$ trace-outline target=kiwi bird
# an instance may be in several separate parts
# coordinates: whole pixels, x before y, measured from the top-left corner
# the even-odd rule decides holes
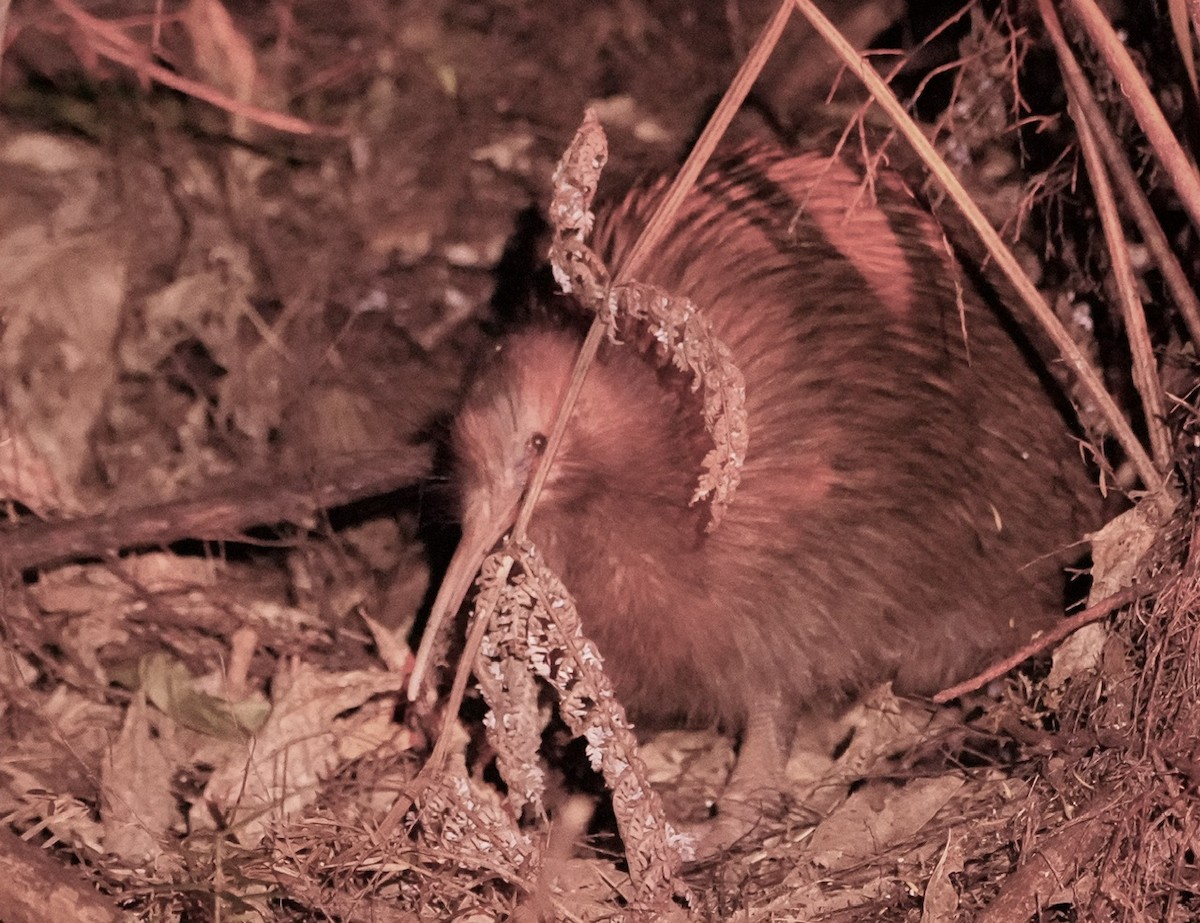
[[[750,440],[739,489],[717,530],[708,533],[704,505],[689,505],[709,439],[685,378],[632,345],[606,346],[588,376],[532,518],[528,535],[575,596],[586,631],[598,646],[617,691],[635,721],[648,725],[716,724],[747,736],[766,726],[764,751],[782,751],[800,712],[839,705],[868,685],[890,680],[901,693],[930,693],[1011,649],[1062,611],[1063,563],[1095,516],[1096,500],[1060,409],[1012,323],[978,294],[934,223],[895,176],[881,171],[867,187],[862,170],[849,161],[758,145],[718,158],[702,176],[640,280],[692,299],[728,347],[744,375]],[[453,429],[453,474],[464,533],[437,607],[457,604],[481,557],[508,529],[549,434],[581,340],[567,329],[540,324],[507,336],[470,386]],[[662,182],[643,185],[598,217],[595,246],[616,267],[665,188]]]

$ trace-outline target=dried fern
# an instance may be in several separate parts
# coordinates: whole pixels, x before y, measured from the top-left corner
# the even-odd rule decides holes
[[[692,390],[703,388],[704,422],[714,444],[703,460],[704,471],[691,502],[710,498],[709,532],[717,527],[736,491],[749,444],[744,380],[727,347],[715,335],[695,303],[659,288],[634,281],[614,283],[602,259],[583,242],[595,222],[592,207],[600,173],[607,158],[607,143],[601,126],[590,109],[554,173],[554,193],[549,216],[555,232],[549,256],[555,277],[564,292],[575,295],[584,305],[596,312],[612,342],[619,342],[618,332],[632,321],[644,328],[656,344],[659,357],[693,376]]]
[[[683,861],[691,857],[689,841],[668,824],[660,798],[650,785],[631,728],[603,668],[599,651],[584,635],[574,600],[531,543],[511,543],[485,560],[480,578],[481,596],[498,599],[490,632],[476,660],[476,673],[490,710],[488,731],[499,753],[515,754],[515,762],[529,760],[515,771],[525,799],[540,804],[541,775],[527,770],[536,763],[537,734],[531,734],[527,722],[515,709],[530,710],[528,678],[539,677],[558,694],[560,712],[572,733],[587,740],[587,753],[593,768],[601,773],[613,794],[614,812],[625,844],[631,877],[638,889],[638,904],[645,910],[666,908],[678,891],[677,874]],[[514,560],[507,580],[503,579],[502,564],[507,555]],[[489,613],[479,609],[475,617],[488,617]]]
[[[642,323],[654,341],[660,357],[669,360],[678,370],[692,374],[692,391],[704,388],[703,407],[705,426],[715,443],[702,462],[704,470],[692,499],[692,504],[711,496],[709,531],[715,528],[736,491],[749,442],[745,405],[745,386],[743,377],[726,344],[711,333],[711,327],[693,302],[652,285],[630,283],[612,288],[607,300],[605,324],[612,339],[622,316]]]
[[[443,848],[454,855],[459,864],[502,874],[509,880],[519,880],[527,874],[529,865],[537,861],[534,841],[520,830],[518,819],[494,788],[469,776],[462,754],[451,758],[444,772],[439,773],[422,794],[419,813],[423,838],[426,842]]]

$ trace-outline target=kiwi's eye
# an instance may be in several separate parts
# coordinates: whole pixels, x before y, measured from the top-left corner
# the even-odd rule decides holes
[[[537,456],[543,454],[547,445],[547,437],[543,434],[539,432],[532,435],[527,443],[529,447]]]

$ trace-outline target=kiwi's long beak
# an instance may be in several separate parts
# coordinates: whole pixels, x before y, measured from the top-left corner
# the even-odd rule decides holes
[[[449,565],[430,612],[407,688],[407,694],[410,701],[418,696],[425,674],[428,670],[434,644],[444,623],[457,613],[485,557],[515,521],[519,504],[515,503],[496,516],[483,516],[464,524],[463,534]]]

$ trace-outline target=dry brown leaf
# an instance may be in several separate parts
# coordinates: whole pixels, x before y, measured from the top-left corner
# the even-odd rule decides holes
[[[964,778],[954,773],[926,779],[915,779],[899,789],[873,784],[860,788],[839,808],[816,827],[808,844],[811,863],[826,869],[837,869],[861,860],[886,853],[892,846],[918,833],[964,784]]]
[[[202,343],[215,362],[225,367],[237,368],[235,360],[239,359],[237,336],[238,319],[250,308],[254,282],[249,255],[243,247],[222,239],[225,228],[207,228],[210,246],[217,251],[211,258],[219,265],[182,275],[144,299],[141,312],[145,328],[137,339],[122,342],[120,356],[124,368],[131,372],[149,375],[170,357],[180,343],[193,339]]]
[[[5,383],[3,413],[9,433],[18,432],[36,449],[36,459],[49,470],[56,494],[49,506],[72,513],[82,511],[75,493],[91,461],[90,437],[116,373],[112,355],[126,293],[126,245],[112,219],[112,207],[102,181],[106,166],[100,153],[82,144],[44,134],[24,133],[0,146],[0,185],[17,184],[24,208],[8,214],[0,235],[0,295],[4,324],[0,336],[0,373]]]
[[[105,686],[114,680],[113,670],[101,660],[108,645],[124,645],[129,639],[124,609],[115,607],[104,607],[70,620],[61,632],[60,643],[63,649],[77,665],[89,674],[100,686]]]
[[[30,589],[30,594],[40,610],[46,613],[73,615],[85,615],[101,609],[113,609],[129,601],[131,590],[129,585],[121,582],[111,569],[101,565],[69,565],[41,574],[38,581]]]
[[[95,619],[111,619],[117,627],[130,612],[145,608],[147,594],[173,594],[211,586],[220,572],[220,564],[199,557],[186,558],[164,553],[152,553],[123,558],[118,569],[108,564],[68,565],[41,574],[37,583],[30,587],[30,593],[41,612]],[[214,607],[216,603],[196,596],[192,602]]]
[[[921,923],[953,923],[959,906],[958,892],[950,876],[963,872],[963,856],[961,843],[955,839],[953,831],[947,833],[946,845],[926,886],[922,908]]]
[[[639,747],[649,781],[662,798],[669,817],[690,821],[706,819],[724,789],[735,762],[733,739],[711,728],[695,730],[670,730],[656,732]]]
[[[95,786],[112,740],[117,737],[123,718],[122,709],[90,700],[66,684],[60,685],[37,707],[37,721],[6,745],[0,770],[0,814],[10,818],[23,829],[40,822],[58,839],[102,852],[103,829],[95,819]]]
[[[6,647],[0,651],[0,692],[5,693],[0,698],[0,717],[4,714],[19,697],[23,693],[28,690],[38,676],[38,671],[30,659],[13,649]]]
[[[1112,520],[1092,536],[1093,582],[1089,597],[1089,604],[1098,602],[1130,585],[1139,570],[1141,559],[1154,543],[1166,519],[1161,501],[1153,497],[1148,497]],[[1054,708],[1061,691],[1069,679],[1089,674],[1098,667],[1109,633],[1105,623],[1094,623],[1076,632],[1055,650],[1051,672],[1045,682],[1048,703]]]
[[[122,559],[120,576],[116,578],[122,586],[127,587],[133,581],[144,592],[163,593],[216,585],[225,570],[222,563],[212,558],[193,556],[183,556],[162,552],[150,552],[126,557]]]
[[[384,696],[367,702],[359,708],[353,722],[343,724],[337,740],[337,753],[340,763],[345,764],[370,754],[407,752],[417,743],[424,741],[422,736],[399,724],[395,720],[396,698]]]
[[[164,653],[156,652],[142,658],[136,668],[138,687],[152,704],[181,725],[203,734],[229,740],[243,740],[260,729],[267,717],[270,707],[261,694],[253,693],[242,699],[231,701],[199,691],[196,681],[184,663]]]
[[[230,762],[216,768],[205,790],[203,802],[191,811],[194,824],[206,825],[205,814],[211,809],[228,818],[238,840],[249,847],[258,844],[272,823],[284,821],[316,799],[320,782],[329,777],[343,761],[338,747],[343,738],[352,737],[376,719],[369,709],[338,718],[342,713],[357,709],[376,696],[402,690],[403,676],[380,671],[326,673],[301,663],[282,670],[273,683],[274,699],[270,715],[258,734]],[[373,733],[354,740],[358,741],[376,739]]]
[[[1168,519],[1158,498],[1148,496],[1131,509],[1126,511],[1109,522],[1092,537],[1093,583],[1089,596],[1089,604],[1097,603],[1129,585],[1137,574],[1141,559],[1153,543]]]
[[[370,631],[380,658],[389,671],[405,677],[412,666],[413,654],[404,637],[365,613],[360,611],[359,615]]]
[[[17,501],[44,519],[49,513],[64,509],[64,492],[47,464],[32,441],[23,434],[0,424],[0,500]]]
[[[168,730],[167,724],[155,730],[150,724],[145,696],[137,695],[132,700],[119,736],[106,756],[101,770],[101,816],[103,824],[105,849],[132,867],[154,862],[162,853],[167,833],[179,817],[174,794],[171,787],[177,761],[170,754],[170,734],[152,732]]]
[[[756,920],[770,919],[808,921],[838,919],[857,921],[865,917],[890,895],[894,895],[896,884],[891,876],[878,875],[856,886],[847,886],[830,890],[827,881],[805,882],[779,891],[769,910],[756,907]],[[852,912],[861,907],[859,914]],[[764,914],[775,912],[773,917]]]
[[[824,766],[819,757],[809,757],[808,764],[789,765],[789,772],[809,770],[806,775],[792,776],[799,801],[812,810],[821,813],[827,812],[844,797],[848,786],[867,776],[881,759],[910,747],[929,733],[931,720],[937,720],[928,710],[896,696],[888,684],[876,688],[862,698],[839,722],[843,736],[853,731],[849,745],[831,766]]]

